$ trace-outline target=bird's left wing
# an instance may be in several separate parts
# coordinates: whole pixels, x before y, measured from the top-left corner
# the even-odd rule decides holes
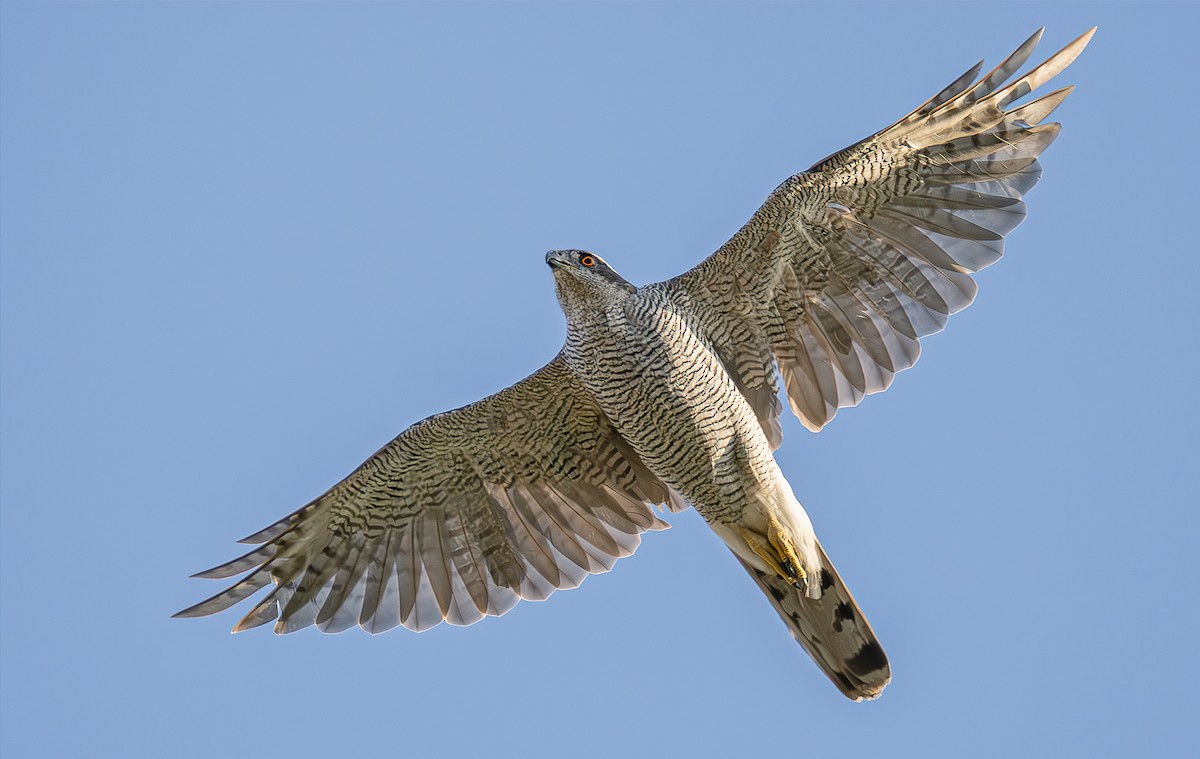
[[[542,600],[556,589],[576,587],[588,573],[604,572],[638,546],[642,531],[666,528],[652,504],[683,505],[643,464],[616,432],[559,356],[529,378],[474,404],[429,418],[410,427],[321,497],[242,542],[262,544],[242,557],[195,576],[220,579],[248,572],[239,583],[175,616],[203,616],[223,610],[273,583],[275,587],[233,628],[238,631],[276,620],[275,632],[289,632],[313,624],[324,632],[338,632],[357,624],[375,633],[400,625],[420,631],[444,621],[463,626],[508,611],[520,598]]]
[[[1013,104],[1061,72],[1085,48],[1093,29],[1023,76],[1008,82],[1029,57],[1042,32],[1036,33],[991,72],[978,80],[978,64],[905,118],[785,181],[735,236],[697,267],[674,279],[649,286],[667,289],[704,331],[756,413],[772,445],[780,444],[778,376],[782,377],[793,413],[811,430],[819,430],[841,409],[889,386],[895,373],[913,366],[920,351],[919,338],[941,330],[949,316],[970,304],[977,288],[970,274],[998,260],[1005,236],[1025,217],[1024,195],[1041,176],[1037,157],[1058,135],[1059,124],[1042,122],[1072,90],[1067,86],[1020,106]]]

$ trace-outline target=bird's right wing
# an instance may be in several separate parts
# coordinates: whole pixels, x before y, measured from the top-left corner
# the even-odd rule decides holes
[[[542,600],[556,589],[576,587],[588,573],[604,572],[638,546],[642,531],[666,528],[653,509],[655,503],[682,509],[683,503],[649,471],[617,433],[559,356],[532,376],[477,403],[426,419],[410,427],[323,496],[242,542],[262,544],[248,554],[195,576],[219,579],[249,572],[239,583],[175,616],[201,616],[219,612],[273,583],[275,587],[235,626],[235,632],[276,620],[275,632],[289,632],[313,624],[326,633],[358,625],[375,633],[400,625],[420,631],[444,621],[462,626],[509,610],[520,598]]]
[[[977,81],[978,64],[905,118],[785,181],[735,236],[702,263],[679,277],[655,285],[689,308],[759,417],[771,443],[780,444],[778,378],[782,376],[791,408],[804,425],[815,432],[831,420],[839,408],[856,405],[865,395],[887,389],[896,373],[914,365],[920,351],[919,338],[941,330],[950,315],[968,306],[977,289],[970,275],[1000,258],[1004,236],[1025,217],[1024,195],[1041,176],[1037,157],[1059,133],[1058,123],[1041,123],[1073,89],[1067,86],[1026,104],[1010,107],[1062,71],[1085,48],[1093,29],[1023,76],[1005,84],[1028,59],[1042,32],[1035,34],[991,72]]]

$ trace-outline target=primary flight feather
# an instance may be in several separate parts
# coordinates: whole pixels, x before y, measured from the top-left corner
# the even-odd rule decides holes
[[[1020,78],[1012,79],[1040,39],[1040,30],[982,79],[977,64],[908,116],[785,181],[732,239],[691,271],[667,281],[635,288],[594,252],[567,250],[546,254],[568,329],[562,352],[534,374],[485,400],[415,423],[321,497],[244,541],[258,546],[239,558],[196,575],[217,579],[247,573],[231,587],[176,616],[211,615],[271,587],[234,628],[236,632],[273,621],[279,634],[312,625],[330,633],[358,625],[373,633],[401,626],[420,631],[445,621],[464,626],[579,583],[637,549],[642,531],[666,528],[653,507],[695,508],[746,568],[814,661],[846,696],[856,700],[878,697],[890,679],[889,660],[819,542],[812,525],[772,456],[781,441],[781,388],[794,414],[814,432],[916,363],[920,338],[938,331],[975,296],[972,274],[1001,257],[1004,236],[1025,218],[1023,196],[1041,176],[1037,157],[1058,135],[1060,124],[1042,122],[1072,90],[1066,86],[1017,107],[1013,104],[1061,72],[1086,47],[1094,28]]]

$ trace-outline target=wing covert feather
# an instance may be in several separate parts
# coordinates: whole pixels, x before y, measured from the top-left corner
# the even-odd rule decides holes
[[[226,609],[272,583],[276,586],[235,626],[235,632],[274,621],[277,633],[314,625],[325,632],[338,632],[357,625],[375,634],[399,625],[421,631],[444,621],[460,626],[505,613],[521,599],[543,600],[556,589],[576,587],[590,573],[604,572],[637,547],[642,532],[666,528],[652,506],[659,503],[679,508],[678,497],[652,475],[618,434],[559,357],[530,377],[480,402],[423,420],[406,430],[320,498],[245,540],[262,544],[239,558],[196,576],[221,579],[249,571],[244,580],[176,616],[202,616]]]

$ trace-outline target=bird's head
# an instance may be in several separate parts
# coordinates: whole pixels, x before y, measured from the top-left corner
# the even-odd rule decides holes
[[[553,271],[557,293],[564,310],[569,312],[587,306],[598,306],[623,299],[636,291],[636,287],[622,277],[597,254],[581,250],[552,250],[544,258]]]

